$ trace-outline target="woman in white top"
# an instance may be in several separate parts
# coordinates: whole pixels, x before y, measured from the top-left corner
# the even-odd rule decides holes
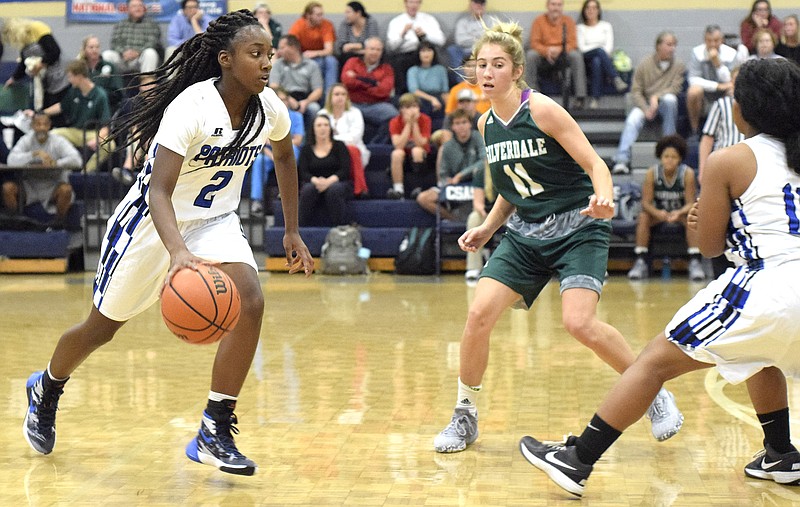
[[[364,120],[361,111],[352,105],[347,88],[341,83],[335,83],[327,93],[324,109],[317,114],[329,116],[335,139],[344,142],[350,152],[352,173],[355,195],[360,195],[367,190],[364,174],[364,168],[368,165],[371,155],[363,141],[364,129]]]
[[[627,90],[627,84],[621,79],[614,66],[610,56],[613,50],[614,42],[613,28],[609,22],[602,20],[602,11],[598,0],[586,0],[583,4],[577,27],[577,41],[579,50],[583,53],[587,74],[590,78],[589,87],[590,102],[589,107],[593,109],[597,107],[599,98],[602,94],[603,84],[607,82],[612,82],[619,93]]]

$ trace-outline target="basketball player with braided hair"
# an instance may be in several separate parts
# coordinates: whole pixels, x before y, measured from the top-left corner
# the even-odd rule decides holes
[[[195,268],[198,263],[215,262],[233,280],[241,294],[241,316],[236,328],[220,342],[212,371],[210,392],[197,437],[185,448],[188,458],[233,474],[252,475],[258,466],[239,452],[234,442],[237,418],[233,410],[256,350],[265,306],[255,260],[237,215],[244,173],[268,140],[272,144],[287,231],[283,241],[290,273],[304,271],[307,277],[313,270],[313,259],[298,233],[298,184],[287,109],[267,85],[273,52],[270,38],[250,11],[242,10],[224,15],[209,24],[208,30],[189,39],[153,74],[155,86],[141,96],[129,115],[123,118],[117,130],[132,129],[130,141],[149,147],[146,161],[133,186],[108,221],[93,291],[93,305],[87,319],[62,334],[46,370],[32,374],[26,385],[29,403],[24,425],[24,437],[35,451],[48,455],[55,445],[55,417],[58,401],[68,377],[95,350],[112,339],[125,322],[155,303],[165,282],[181,268]]]
[[[492,181],[499,195],[482,225],[467,230],[458,240],[459,246],[466,252],[478,252],[505,223],[506,232],[481,273],[462,336],[456,406],[450,422],[434,439],[434,450],[445,453],[462,451],[478,437],[477,399],[488,363],[490,334],[503,311],[511,305],[529,308],[552,277],[557,276],[560,283],[563,325],[570,334],[621,374],[635,359],[634,353],[618,330],[597,318],[596,311],[607,266],[610,226],[607,220],[613,216],[612,182],[608,167],[596,153],[576,122],[564,109],[547,96],[529,89],[523,79],[525,58],[521,40],[522,31],[518,24],[497,22],[493,27],[487,28],[474,47],[477,81],[492,106],[477,122],[484,139]],[[655,439],[664,440],[678,432],[683,420],[670,392],[663,390],[650,397],[652,430]]]
[[[520,442],[522,454],[556,483],[574,495],[581,496],[595,463],[626,429],[643,415],[649,402],[664,382],[686,373],[714,366],[725,380],[733,384],[744,382],[764,434],[763,447],[743,470],[746,476],[787,485],[800,485],[800,453],[791,443],[786,376],[800,377],[800,327],[796,324],[800,309],[800,287],[795,282],[800,276],[800,109],[800,67],[785,59],[751,60],[742,65],[734,87],[733,118],[745,141],[711,153],[705,166],[702,197],[689,213],[688,226],[697,229],[701,252],[708,258],[724,253],[734,264],[680,308],[662,332],[652,340],[611,390],[580,437],[571,436],[561,445],[546,444],[528,436]]]

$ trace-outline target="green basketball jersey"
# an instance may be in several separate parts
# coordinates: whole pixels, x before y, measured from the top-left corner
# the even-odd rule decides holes
[[[685,204],[685,183],[684,179],[687,166],[684,164],[680,164],[672,182],[668,181],[664,171],[663,166],[659,163],[656,167],[654,178],[654,187],[653,191],[654,197],[654,206],[658,209],[669,211],[673,211],[682,208]]]
[[[484,135],[487,156],[495,188],[503,198],[516,207],[517,214],[526,222],[539,222],[552,214],[558,214],[588,205],[588,197],[594,192],[590,179],[586,173],[556,140],[540,130],[530,115],[529,102],[525,99],[507,126],[490,110],[485,124]]]

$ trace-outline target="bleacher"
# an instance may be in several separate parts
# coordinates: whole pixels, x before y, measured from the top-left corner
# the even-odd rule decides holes
[[[77,258],[75,249],[82,249],[84,254],[98,250],[106,221],[121,194],[117,183],[106,173],[91,174],[89,179],[76,172],[72,181],[76,189],[77,224],[80,228],[80,234],[57,231],[47,233],[38,240],[36,236],[5,238],[0,247],[0,255],[19,260],[21,255],[38,255],[42,258],[61,259],[58,270],[82,267],[82,263],[63,260]],[[365,174],[372,199],[351,201],[348,205],[348,219],[361,226],[365,246],[372,251],[373,264],[390,269],[400,243],[411,226],[435,226],[435,218],[421,210],[413,200],[393,201],[382,199],[391,183],[387,173],[390,146],[370,146],[372,158]],[[599,109],[575,112],[576,119],[600,155],[610,162],[625,120],[625,100],[610,87],[609,95],[601,97]],[[270,257],[280,261],[279,266],[283,270],[283,253],[281,243],[283,220],[279,202],[273,203],[266,219],[249,214],[249,202],[243,197],[242,220],[254,249],[262,250]],[[641,182],[645,171],[655,160],[653,151],[658,129],[646,128],[633,148],[631,175],[614,176],[615,183],[630,179]],[[630,223],[615,222],[610,259],[629,262],[632,257],[632,227]],[[316,217],[313,225],[302,229],[301,234],[314,255],[318,255],[326,233],[332,224],[325,223],[324,217]],[[622,44],[633,57],[635,63],[652,50],[652,32]],[[609,18],[623,36],[619,39],[625,41],[626,26],[637,12],[616,13],[611,10]],[[76,27],[61,26],[62,20],[54,18],[48,21],[61,32],[71,33]],[[535,13],[526,11],[519,19],[526,29]],[[680,29],[696,35],[701,33],[699,25]],[[447,30],[454,16],[440,16]],[[16,64],[3,61],[3,71],[7,72]],[[391,13],[380,13],[379,17],[384,21],[389,19]],[[290,18],[284,14],[280,17],[286,27]],[[266,265],[269,270],[275,265],[268,258]],[[694,166],[691,157],[697,153],[690,150],[689,164]],[[545,90],[557,94],[558,86]],[[333,20],[338,22],[338,14],[331,12]],[[36,240],[41,241],[42,249],[36,248]],[[21,246],[12,251],[7,245]],[[67,37],[65,48],[72,43]],[[407,191],[414,187],[406,184]],[[64,234],[70,238],[65,243]],[[686,51],[693,44],[686,44]],[[76,237],[82,241],[76,245]],[[100,39],[107,40],[107,34]]]

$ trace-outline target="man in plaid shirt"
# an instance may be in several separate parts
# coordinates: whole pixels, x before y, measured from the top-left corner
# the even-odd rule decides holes
[[[127,0],[128,19],[120,21],[113,27],[111,42],[111,49],[103,52],[103,59],[117,66],[120,71],[125,73],[140,72],[152,72],[157,68],[160,62],[160,58],[156,48],[161,46],[161,29],[154,21],[145,18],[146,14],[146,9],[142,0]]]

